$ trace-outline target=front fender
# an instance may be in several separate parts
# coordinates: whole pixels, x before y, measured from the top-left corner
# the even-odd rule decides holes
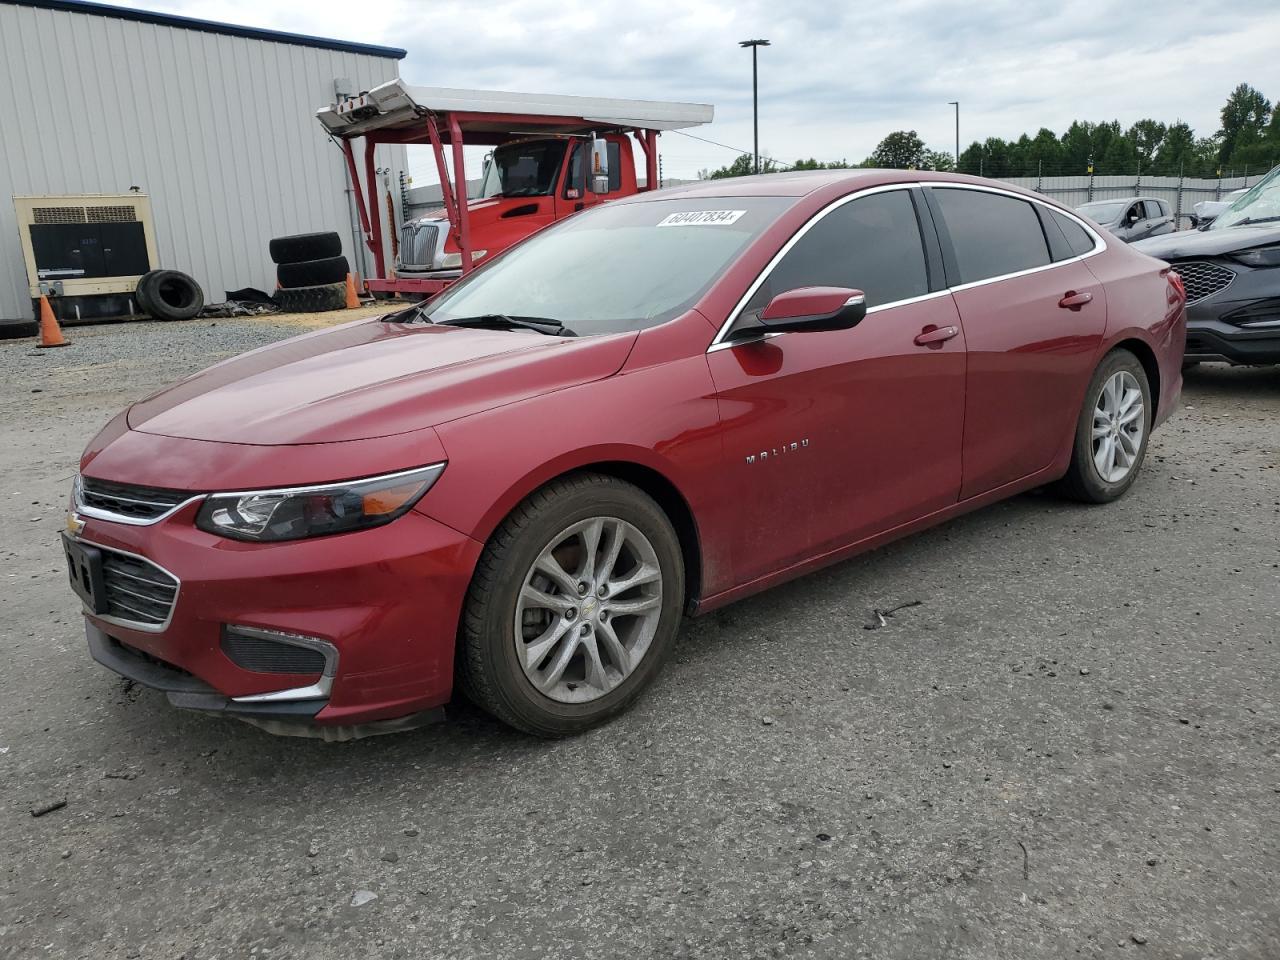
[[[716,533],[729,520],[725,503],[732,499],[715,486],[723,455],[717,406],[705,356],[698,354],[485,412],[439,427],[450,465],[415,509],[484,543],[519,502],[556,477],[599,464],[634,464],[658,474],[679,493],[689,508],[703,544],[703,590],[711,591],[731,575],[727,556],[721,557],[715,544],[729,541]]]

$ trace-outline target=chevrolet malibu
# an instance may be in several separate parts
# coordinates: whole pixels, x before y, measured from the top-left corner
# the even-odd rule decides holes
[[[618,713],[642,693],[669,655],[681,620],[998,500],[1050,483],[1074,499],[1100,504],[1121,497],[1137,478],[1151,432],[1176,406],[1185,333],[1184,290],[1169,266],[1106,238],[1087,221],[1037,195],[971,177],[890,170],[749,177],[639,195],[585,212],[540,232],[423,305],[288,340],[224,362],[134,404],[107,425],[83,453],[63,546],[94,658],[115,672],[165,692],[174,705],[240,717],[273,731],[339,739],[412,727],[439,717],[457,687],[501,720],[542,737],[575,733]]]

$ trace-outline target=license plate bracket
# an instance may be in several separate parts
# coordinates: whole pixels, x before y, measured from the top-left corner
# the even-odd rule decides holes
[[[67,563],[69,580],[73,590],[93,613],[100,615],[108,611],[101,550],[77,540],[64,533],[62,537],[62,544]]]

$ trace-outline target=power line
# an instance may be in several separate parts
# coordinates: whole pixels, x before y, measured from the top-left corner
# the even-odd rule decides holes
[[[752,151],[742,149],[678,130],[672,130],[666,132],[675,133],[688,138],[733,151],[739,154],[750,156]],[[780,162],[775,159],[761,154],[761,159],[777,165],[780,173],[793,168],[793,165]]]

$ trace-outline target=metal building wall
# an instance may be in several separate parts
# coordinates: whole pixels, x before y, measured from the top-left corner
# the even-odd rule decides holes
[[[396,59],[210,33],[101,16],[0,4],[0,78],[7,106],[0,130],[0,320],[32,316],[12,196],[31,194],[122,193],[138,185],[152,200],[161,266],[190,272],[204,288],[207,301],[221,300],[225,290],[249,286],[272,290],[276,281],[266,246],[273,235],[337,229],[353,263],[351,212],[341,151],[327,140],[313,113],[334,98],[334,78],[348,78],[357,92],[398,76]],[[403,146],[379,147],[378,166],[390,167],[393,185],[406,162]]]

